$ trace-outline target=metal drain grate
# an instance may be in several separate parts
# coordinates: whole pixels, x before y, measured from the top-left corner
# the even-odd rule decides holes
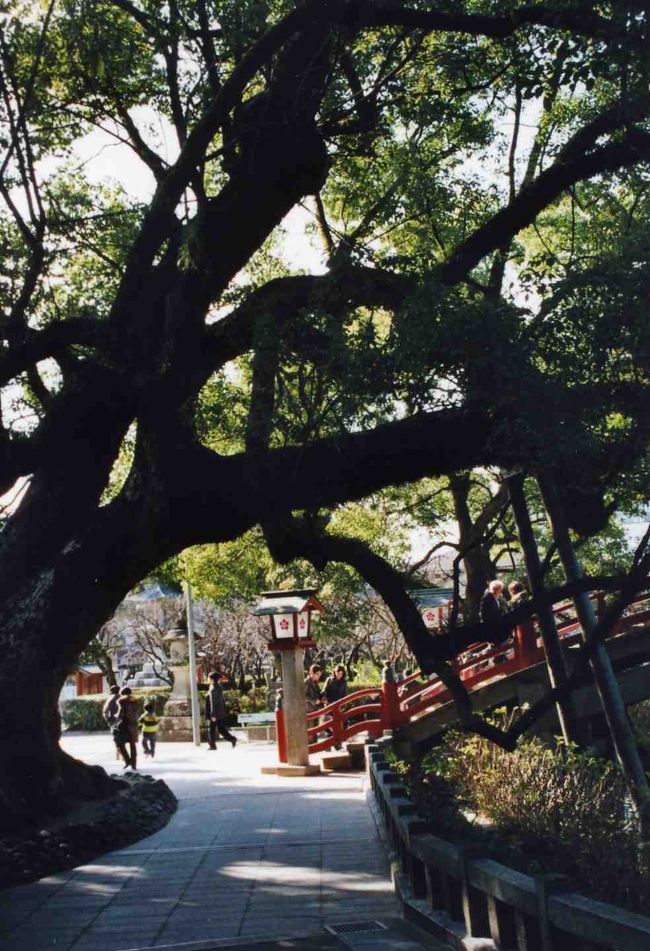
[[[359,921],[355,922],[347,922],[331,925],[325,925],[326,930],[335,935],[368,933],[377,932],[384,930],[389,930],[387,926],[378,921]]]

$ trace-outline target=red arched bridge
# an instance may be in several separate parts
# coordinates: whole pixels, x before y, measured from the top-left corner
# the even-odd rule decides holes
[[[381,735],[384,730],[399,730],[401,739],[417,744],[424,743],[455,719],[454,705],[448,691],[437,675],[428,677],[418,672],[399,682],[388,680],[379,687],[359,690],[338,701],[307,715],[310,754],[332,749],[362,733],[373,737]],[[544,650],[535,618],[515,628],[512,639],[498,647],[487,643],[470,645],[453,663],[471,696],[476,710],[486,709],[513,701],[519,703],[536,700],[549,685]],[[626,703],[633,703],[650,696],[650,637],[647,632],[650,622],[650,588],[631,604],[606,642],[622,687]],[[572,601],[554,607],[560,637],[569,656],[582,642],[582,634]],[[582,704],[578,704],[579,714],[587,716],[597,713],[597,703],[584,698]],[[605,595],[592,594],[598,616],[603,609]]]

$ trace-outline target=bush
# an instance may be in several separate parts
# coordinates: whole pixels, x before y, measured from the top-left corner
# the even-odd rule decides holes
[[[619,903],[633,910],[642,910],[650,900],[650,881],[643,868],[640,837],[632,820],[622,776],[614,764],[562,743],[552,750],[536,739],[521,743],[515,752],[508,753],[483,738],[450,732],[434,751],[417,764],[397,764],[419,808],[453,832],[485,844],[488,840],[501,859],[529,872],[562,872],[589,888],[598,899]]]
[[[102,709],[107,697],[103,695],[92,695],[64,700],[61,706],[61,711],[64,727],[69,730],[82,731],[106,731],[107,727],[102,715]]]
[[[152,688],[138,688],[133,690],[133,696],[139,700],[142,710],[146,702],[154,702],[154,711],[157,716],[163,716],[165,707],[171,692],[171,687],[166,688],[162,687],[154,687]]]
[[[247,713],[264,712],[268,709],[267,704],[268,690],[266,686],[251,688],[247,693],[243,694],[238,690],[224,690],[224,698],[229,719],[234,720],[239,713]]]
[[[368,660],[361,660],[355,667],[353,680],[348,682],[349,693],[367,686],[380,686],[382,682],[382,670]]]
[[[262,687],[253,687],[245,694],[241,696],[240,703],[240,712],[245,713],[267,712],[268,708],[268,688],[264,686]]]

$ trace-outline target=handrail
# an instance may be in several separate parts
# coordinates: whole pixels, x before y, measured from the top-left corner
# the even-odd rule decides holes
[[[339,700],[335,701],[328,705],[317,710],[307,713],[307,720],[313,720],[321,717],[335,708],[346,706],[350,702],[362,697],[372,695],[381,695],[381,687],[371,688],[363,688],[345,696]]]
[[[307,715],[310,752],[316,752],[336,746],[360,732],[366,732],[372,737],[380,736],[383,731],[397,728],[419,719],[450,700],[450,693],[437,675],[428,676],[417,671],[399,682],[387,681],[379,688],[364,688]],[[514,629],[512,638],[500,645],[478,642],[469,646],[454,662],[454,668],[468,691],[475,690],[487,681],[501,680],[544,661],[545,654],[534,616]],[[624,614],[610,636],[619,636],[631,626],[650,619],[650,589],[646,589],[630,604],[627,611],[648,602],[648,609]],[[570,618],[558,626],[558,636],[569,646],[579,640],[581,629],[578,618]],[[555,614],[565,614],[575,610],[572,602],[564,602],[552,608]],[[602,592],[592,592],[589,597],[598,603],[598,612],[602,610],[604,596]],[[427,678],[425,683],[417,685],[417,689],[407,692],[409,687],[422,678]],[[381,699],[379,703],[358,703],[371,697]]]

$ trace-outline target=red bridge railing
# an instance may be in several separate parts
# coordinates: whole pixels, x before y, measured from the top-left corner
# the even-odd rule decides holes
[[[426,676],[418,672],[398,682],[390,680],[384,682],[381,687],[359,690],[338,701],[307,715],[310,754],[337,747],[361,732],[376,738],[385,730],[394,729],[427,715],[452,698],[438,675],[433,675],[423,684],[419,679]],[[476,690],[489,680],[501,679],[544,661],[545,655],[536,622],[534,618],[515,628],[511,639],[505,644],[496,646],[486,643],[477,643],[469,646],[454,662],[454,668],[469,691]],[[612,637],[620,636],[634,626],[650,621],[650,590],[640,595],[630,606],[613,631]],[[553,608],[558,621],[558,632],[564,643],[570,645],[580,641],[581,630],[572,601]],[[590,595],[596,603],[597,617],[601,614],[606,600],[603,592]]]

